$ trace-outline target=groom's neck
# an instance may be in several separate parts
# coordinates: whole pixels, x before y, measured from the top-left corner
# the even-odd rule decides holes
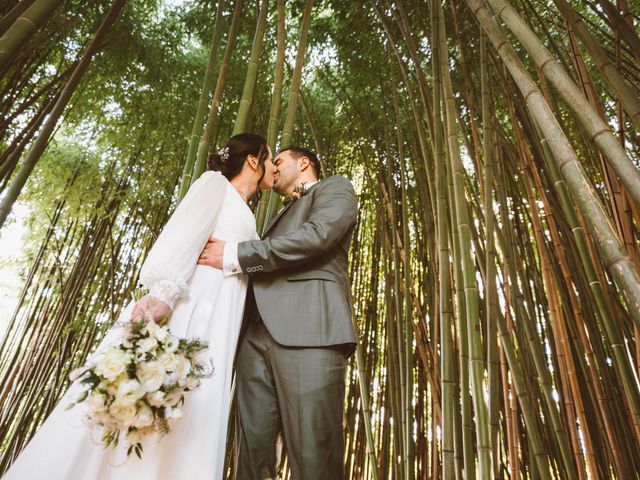
[[[305,185],[317,182],[318,178],[314,175],[310,173],[308,174],[304,174],[299,176],[297,180],[291,185],[289,194],[293,193],[295,188],[300,188]]]

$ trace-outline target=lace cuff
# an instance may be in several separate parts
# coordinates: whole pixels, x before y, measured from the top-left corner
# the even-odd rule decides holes
[[[186,295],[187,287],[186,283],[178,284],[167,280],[163,280],[153,284],[149,290],[149,294],[168,305],[171,310],[173,310],[174,305],[177,300]]]

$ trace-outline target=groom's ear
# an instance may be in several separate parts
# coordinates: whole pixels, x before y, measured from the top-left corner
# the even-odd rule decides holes
[[[311,163],[310,159],[306,156],[301,156],[298,160],[299,169],[302,173],[303,172],[309,168],[311,164]]]

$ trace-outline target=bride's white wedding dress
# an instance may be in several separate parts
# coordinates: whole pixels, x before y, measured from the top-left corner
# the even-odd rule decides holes
[[[94,479],[159,480],[200,479],[213,480],[222,479],[231,395],[232,366],[242,319],[247,286],[247,276],[243,274],[224,277],[220,270],[195,264],[209,236],[236,242],[258,238],[252,212],[232,185],[219,172],[205,172],[193,185],[174,213],[151,250],[142,268],[141,281],[153,295],[174,306],[169,326],[175,335],[181,337],[198,337],[209,342],[209,355],[213,360],[215,371],[213,377],[203,380],[200,389],[185,395],[184,416],[173,423],[172,432],[162,437],[153,436],[144,441],[141,461],[134,453],[127,459],[123,441],[116,449],[104,449],[83,423],[84,404],[65,410],[82,389],[78,383],[73,384],[36,434],[5,475],[2,480],[90,480]],[[119,338],[119,328],[114,326],[95,352],[100,351]],[[119,322],[129,321],[133,302],[121,314]]]

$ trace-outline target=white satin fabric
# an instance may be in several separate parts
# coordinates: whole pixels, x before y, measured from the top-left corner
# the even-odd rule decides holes
[[[234,187],[219,172],[205,172],[193,185],[170,219],[155,243],[142,267],[141,281],[153,294],[174,308],[169,325],[174,334],[181,337],[198,337],[209,342],[209,354],[216,370],[212,377],[204,380],[200,388],[185,398],[184,416],[173,424],[172,431],[164,437],[150,437],[144,442],[142,461],[133,454],[127,459],[123,441],[117,449],[103,450],[98,438],[91,438],[89,431],[83,423],[84,407],[79,405],[70,410],[64,410],[78,394],[81,386],[74,383],[5,475],[2,480],[132,480],[221,479],[223,475],[228,420],[231,397],[232,366],[242,319],[248,279],[244,274],[224,277],[220,270],[195,264],[209,236],[236,242],[258,238],[253,214]],[[96,352],[118,339],[118,326],[110,330]],[[123,312],[119,321],[128,321],[133,307],[133,301]]]

